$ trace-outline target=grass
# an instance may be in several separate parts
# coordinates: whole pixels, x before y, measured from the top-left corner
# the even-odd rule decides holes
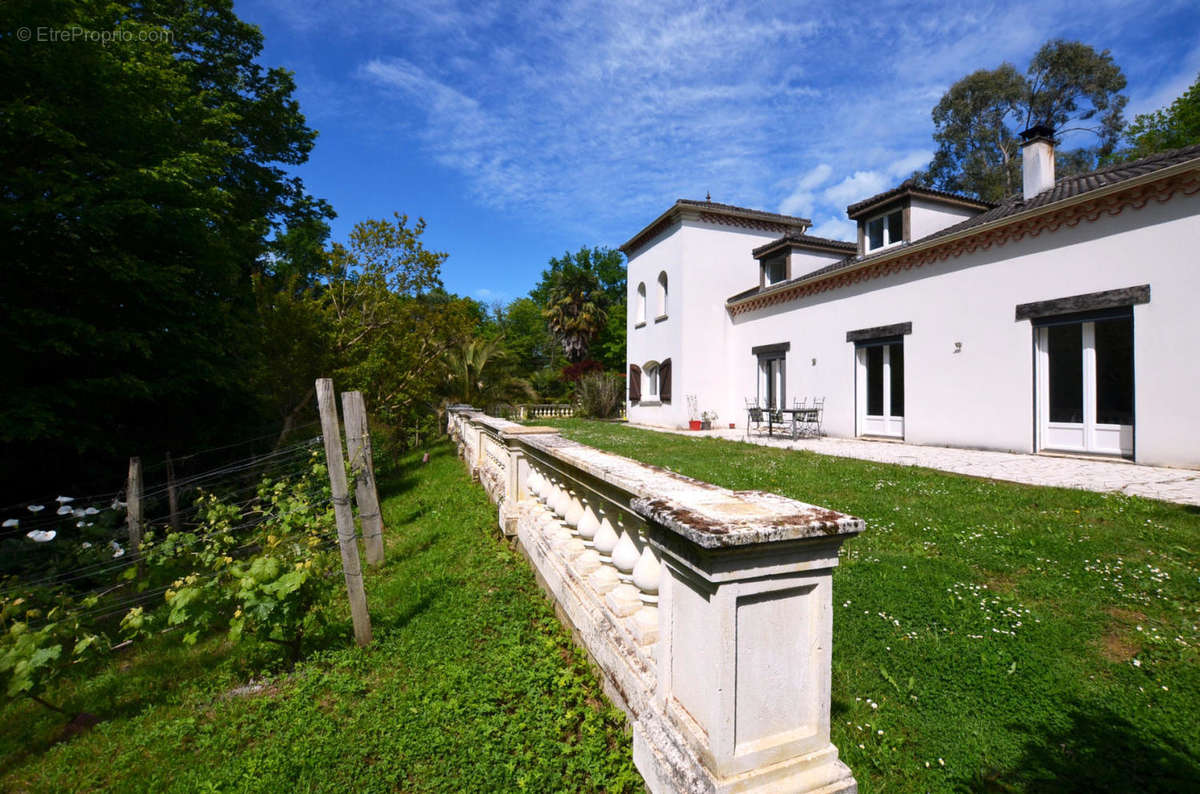
[[[417,457],[401,461],[401,475],[381,480],[389,562],[366,583],[376,640],[366,651],[350,646],[347,619],[328,645],[287,674],[257,672],[272,665],[271,650],[248,645],[231,648],[214,640],[188,651],[170,635],[64,681],[49,696],[70,710],[94,712],[104,720],[91,730],[58,743],[65,719],[27,701],[7,704],[0,715],[0,789],[8,791],[356,791],[632,791],[640,789],[623,716],[605,701],[594,675],[536,587],[529,565],[498,538],[495,509],[443,442],[423,467]]]
[[[647,431],[609,423],[566,420],[555,423],[572,439],[731,488],[767,490],[863,517],[868,530],[847,543],[834,578],[833,739],[864,792],[1200,791],[1200,509],[1133,497],[996,482],[933,471]]]

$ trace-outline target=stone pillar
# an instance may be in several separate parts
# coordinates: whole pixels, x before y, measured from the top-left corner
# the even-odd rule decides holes
[[[830,708],[832,625],[832,573],[841,544],[848,534],[826,528],[819,534],[753,546],[720,546],[720,534],[712,535],[713,546],[707,549],[667,531],[651,533],[650,542],[660,554],[658,676],[654,701],[712,777],[713,792],[795,791],[850,792],[858,790],[853,776],[830,741]],[[664,762],[644,737],[635,737],[635,761],[640,769]]]

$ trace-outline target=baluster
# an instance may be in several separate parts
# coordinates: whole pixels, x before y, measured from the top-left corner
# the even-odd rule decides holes
[[[577,528],[583,513],[583,508],[575,489],[569,490],[569,500],[567,509],[563,516],[567,525],[573,529]]]
[[[584,511],[577,493],[573,488],[569,493],[570,501],[563,520],[564,529],[568,531],[568,539],[558,545],[558,550],[569,560],[576,558],[585,551],[585,547],[577,532],[577,528]]]
[[[563,517],[569,508],[568,502],[569,497],[561,478],[556,478],[553,493],[549,505],[552,509],[547,514],[548,518],[545,533],[550,547],[556,551],[561,550],[564,546],[573,536],[569,528],[563,521]]]
[[[612,562],[618,571],[622,582],[631,583],[633,570],[638,560],[640,553],[629,531],[622,523],[618,542],[612,552]]]
[[[658,624],[658,595],[661,576],[661,563],[647,539],[643,537],[643,546],[641,555],[633,570],[633,583],[644,606],[636,612],[631,623],[631,629],[637,642],[641,645],[648,645],[656,642],[659,633]]]
[[[539,501],[540,479],[540,474],[536,468],[530,466],[528,475],[526,481],[526,489],[528,493],[535,501]]]
[[[554,513],[560,518],[564,517],[569,505],[569,497],[561,479],[556,477],[554,495],[552,499],[553,503],[552,505]]]
[[[620,583],[606,594],[605,603],[617,616],[624,617],[631,616],[643,606],[639,590],[633,583],[633,572],[642,554],[633,538],[634,534],[622,524],[618,542],[612,553],[612,562],[617,571]]]
[[[599,521],[589,501],[585,497],[583,513],[578,523],[577,528],[578,534],[584,545],[590,548],[594,545],[593,541],[596,533],[599,528]]]
[[[602,515],[599,527],[593,539],[593,547],[597,555],[596,559],[599,564],[589,578],[589,582],[597,592],[603,594],[614,588],[620,581],[616,570],[612,563],[612,553],[619,540],[619,536],[613,526],[607,515]]]

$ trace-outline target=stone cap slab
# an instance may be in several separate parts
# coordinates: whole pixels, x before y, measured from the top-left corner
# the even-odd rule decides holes
[[[485,414],[477,414],[475,415],[469,415],[472,420],[477,422],[481,425],[499,433],[507,431],[513,428],[519,428],[523,426],[511,421],[495,417]]]
[[[557,434],[561,431],[557,428],[546,426],[536,426],[515,425],[515,426],[506,428],[500,432],[503,436],[507,437],[529,435],[546,434]]]
[[[862,519],[774,494],[758,491],[732,491],[669,470],[598,450],[560,436],[548,435],[530,435],[522,441],[525,445],[577,468],[630,494],[629,507],[634,513],[663,527],[705,549],[729,548],[784,541],[841,537],[859,534],[866,526]]]

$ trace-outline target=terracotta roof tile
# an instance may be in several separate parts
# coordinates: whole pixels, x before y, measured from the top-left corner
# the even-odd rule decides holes
[[[846,208],[848,217],[853,220],[855,216],[872,207],[892,199],[907,195],[937,199],[949,199],[955,203],[971,205],[983,210],[996,206],[994,203],[980,200],[970,196],[919,186],[910,178],[894,188],[850,205]]]
[[[816,248],[833,249],[852,253],[858,249],[856,243],[804,234],[790,233],[771,242],[753,249],[752,254],[755,258],[784,244],[794,244],[800,246],[808,246]]]
[[[878,260],[904,256],[906,250],[917,245],[927,249],[926,242],[957,234],[960,240],[971,240],[973,227],[979,227],[982,234],[992,224],[1008,217],[1029,213],[1029,217],[1042,217],[1038,210],[1044,208],[1048,214],[1056,212],[1060,202],[1176,166],[1193,163],[1200,168],[1200,144],[1160,153],[1131,162],[1118,164],[1085,174],[1057,180],[1055,186],[1027,201],[1020,196],[1012,196],[987,211],[915,241],[862,257],[851,255],[842,260],[781,283],[763,288],[756,287],[727,298],[727,305],[738,304],[770,293],[788,292],[800,282],[822,281],[825,277]]]
[[[963,221],[911,242],[891,247],[884,251],[859,257],[855,256],[810,272],[796,280],[808,279],[832,273],[880,257],[893,255],[914,244],[925,242],[964,231],[1030,210],[1035,209],[1176,165],[1200,158],[1200,144],[1155,154],[1132,162],[1118,164],[1081,175],[1059,179],[1053,187],[1026,201],[1019,195],[1011,196],[988,210]]]

